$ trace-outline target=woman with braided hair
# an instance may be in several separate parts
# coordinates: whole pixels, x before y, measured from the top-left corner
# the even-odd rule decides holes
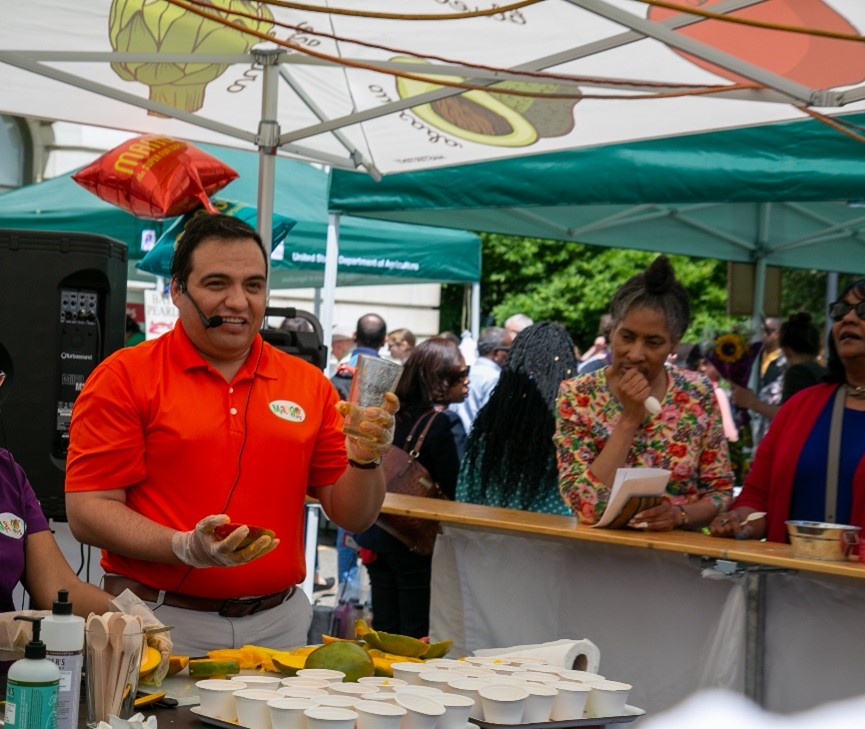
[[[556,442],[562,498],[582,523],[595,523],[603,513],[619,467],[657,467],[671,471],[665,500],[659,505],[635,514],[629,526],[658,531],[702,527],[729,504],[732,490],[732,474],[720,414],[710,381],[699,373],[664,366],[669,355],[675,351],[690,321],[689,296],[677,279],[668,258],[659,255],[645,271],[630,278],[613,296],[610,312],[613,322],[610,366],[563,383],[558,400]],[[647,407],[651,397],[661,406],[655,415]]]
[[[552,439],[555,428],[555,401],[560,383],[576,374],[578,365],[572,339],[563,326],[549,322],[541,322],[524,329],[515,339],[497,384],[488,401],[479,412],[471,430],[457,484],[456,499],[460,501],[539,512],[567,515],[571,513],[559,495],[555,448]]]

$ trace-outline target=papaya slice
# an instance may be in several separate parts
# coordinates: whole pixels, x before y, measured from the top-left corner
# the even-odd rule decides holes
[[[371,631],[371,628],[366,621],[362,618],[357,618],[354,623],[354,630],[356,637],[360,638],[364,638],[367,633]]]
[[[189,674],[191,678],[201,679],[208,678],[221,678],[232,675],[237,675],[240,671],[240,667],[237,660],[216,660],[209,658],[205,659],[192,659],[188,661]]]

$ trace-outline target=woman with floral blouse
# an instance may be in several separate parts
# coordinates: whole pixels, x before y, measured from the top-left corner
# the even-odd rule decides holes
[[[700,373],[664,366],[668,356],[674,352],[689,324],[690,308],[687,293],[677,280],[669,260],[661,255],[642,273],[632,277],[615,294],[612,301],[611,365],[564,382],[559,391],[555,436],[561,496],[582,523],[595,523],[604,512],[618,467],[653,467],[671,470],[666,497],[660,505],[640,511],[629,521],[630,526],[659,531],[688,527],[697,529],[709,523],[731,500],[733,479],[719,410],[711,383]],[[651,415],[644,404],[651,395],[661,404],[660,414]]]

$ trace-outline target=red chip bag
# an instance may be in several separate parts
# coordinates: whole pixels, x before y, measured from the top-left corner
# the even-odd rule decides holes
[[[160,219],[179,216],[202,204],[214,213],[209,197],[236,178],[239,174],[218,159],[190,144],[166,137],[148,135],[132,139],[107,152],[91,164],[75,173],[72,178],[79,184],[102,199],[142,218]]]

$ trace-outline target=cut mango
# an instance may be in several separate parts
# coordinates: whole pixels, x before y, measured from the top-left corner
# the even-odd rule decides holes
[[[428,650],[421,656],[424,660],[443,657],[449,652],[452,646],[452,640],[446,640],[429,644]]]
[[[304,668],[307,656],[304,654],[300,654],[292,652],[282,652],[273,654],[270,658],[276,671],[285,675],[290,676],[296,675],[298,670]]]
[[[240,671],[240,667],[237,660],[214,660],[209,658],[207,659],[193,659],[188,662],[189,673],[190,677],[198,679],[211,678],[220,678],[231,675],[237,675]]]
[[[363,638],[371,647],[389,653],[406,657],[419,657],[424,655],[430,647],[427,643],[409,636],[389,633],[382,631],[369,630],[363,634]]]
[[[167,676],[172,676],[178,673],[188,665],[189,661],[189,656],[181,656],[171,655],[169,661]]]
[[[139,677],[145,677],[155,670],[159,664],[161,656],[158,650],[150,646],[146,646],[142,651],[139,672]]]

